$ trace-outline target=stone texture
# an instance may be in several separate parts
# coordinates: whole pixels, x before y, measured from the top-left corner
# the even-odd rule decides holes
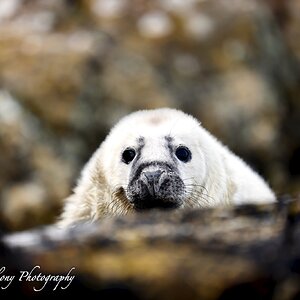
[[[107,219],[99,223],[79,225],[73,229],[63,230],[52,227],[10,235],[4,238],[7,255],[5,265],[10,267],[9,271],[18,274],[19,270],[29,270],[36,265],[40,265],[42,274],[66,274],[73,266],[76,279],[67,290],[53,290],[54,283],[49,282],[44,290],[37,293],[32,290],[39,283],[32,281],[23,283],[28,296],[44,297],[48,295],[76,295],[78,291],[92,298],[110,299],[117,296],[128,299],[228,299],[232,300],[243,299],[270,299],[293,300],[299,299],[300,293],[299,285],[300,215],[300,202],[280,203],[276,206],[244,206],[233,209],[221,209],[167,212],[154,211],[146,213]],[[7,289],[6,293],[14,291]]]

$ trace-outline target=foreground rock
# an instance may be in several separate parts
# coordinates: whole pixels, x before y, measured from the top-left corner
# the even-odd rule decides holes
[[[32,272],[32,276],[39,273],[48,274],[76,275],[66,290],[61,289],[69,283],[62,281],[54,291],[57,282],[48,282],[41,291],[35,293],[34,289],[41,289],[45,283],[25,280],[17,281],[1,293],[10,294],[18,292],[23,296],[72,295],[81,292],[87,296],[102,299],[114,297],[126,297],[130,299],[289,299],[300,299],[300,207],[299,202],[292,202],[288,205],[266,206],[246,206],[234,209],[225,209],[167,212],[154,211],[150,213],[126,216],[105,220],[98,224],[82,224],[77,227],[65,231],[53,227],[11,235],[5,237],[5,262],[1,261],[7,268],[5,273],[13,272],[19,279],[21,270],[30,270],[36,266],[41,266]]]

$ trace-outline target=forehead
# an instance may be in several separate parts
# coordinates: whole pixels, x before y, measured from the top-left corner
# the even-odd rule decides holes
[[[194,152],[197,147],[198,140],[201,133],[201,127],[197,120],[183,113],[166,110],[160,110],[159,112],[155,111],[143,111],[129,115],[119,121],[111,131],[102,145],[103,151],[107,151],[110,157],[116,157],[128,147],[132,147],[142,152],[144,156],[153,156],[158,153],[165,154],[170,152],[171,146],[173,150],[180,145],[184,145],[188,147]],[[144,138],[143,144],[141,143],[140,137]],[[171,137],[172,141],[167,140],[166,137]]]
[[[138,145],[156,147],[160,145],[163,146],[163,145],[177,141],[182,141],[186,139],[186,132],[178,133],[180,132],[175,133],[171,131],[169,126],[148,125],[144,124],[135,128],[127,128],[126,132],[124,127],[123,129],[123,134],[121,137],[121,144],[126,145]]]
[[[170,116],[162,114],[146,114],[144,115],[137,116],[133,118],[126,119],[119,123],[114,129],[112,133],[113,136],[132,142],[137,140],[141,137],[144,137],[145,142],[152,140],[153,141],[159,139],[166,139],[167,137],[171,137],[175,140],[184,140],[190,136],[193,131],[197,130],[199,124],[193,120],[186,117],[180,116]]]

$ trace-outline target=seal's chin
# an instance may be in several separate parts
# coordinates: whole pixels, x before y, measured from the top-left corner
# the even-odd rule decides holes
[[[179,208],[182,204],[181,201],[168,200],[164,199],[158,199],[150,197],[148,197],[144,199],[136,199],[133,203],[133,207],[135,210],[140,212],[152,209],[156,209],[171,210]]]

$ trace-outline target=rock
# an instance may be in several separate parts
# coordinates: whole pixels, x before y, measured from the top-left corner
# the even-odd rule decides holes
[[[41,266],[34,270],[32,274],[67,274],[71,269],[76,278],[63,293],[76,294],[79,289],[87,295],[97,296],[104,299],[117,295],[122,296],[129,295],[129,299],[286,299],[295,300],[300,296],[299,281],[299,258],[300,209],[299,202],[291,202],[287,207],[286,204],[259,206],[243,206],[236,208],[167,212],[152,211],[148,213],[131,215],[103,220],[99,223],[85,224],[66,230],[51,227],[10,235],[4,238],[5,245],[14,257],[18,257],[19,261],[13,265],[16,270],[30,270],[36,266]],[[26,292],[30,295],[44,296],[62,292],[60,287],[53,292],[54,283],[50,281],[42,292],[34,292],[33,287],[40,288],[42,283],[26,281]]]
[[[68,195],[72,166],[70,162],[67,158],[63,158],[59,152],[60,146],[34,116],[27,111],[21,104],[6,91],[0,91],[0,139],[2,147],[1,151],[0,190],[1,199],[0,204],[1,210],[0,215],[6,224],[7,229],[12,230],[19,230],[43,224],[52,222],[57,215],[61,204],[61,199]]]

